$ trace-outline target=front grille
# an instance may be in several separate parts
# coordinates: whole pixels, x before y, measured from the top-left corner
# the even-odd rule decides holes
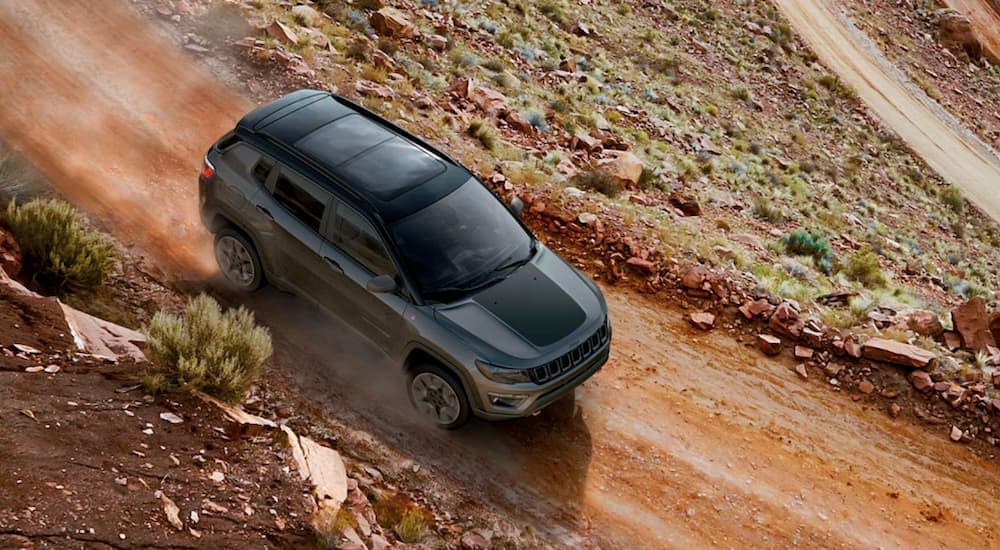
[[[610,328],[607,318],[604,323],[585,341],[567,353],[543,365],[530,369],[529,374],[533,383],[541,385],[565,373],[574,369],[588,359],[607,342],[610,334]]]

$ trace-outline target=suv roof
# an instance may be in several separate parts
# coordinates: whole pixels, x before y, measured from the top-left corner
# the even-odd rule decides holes
[[[248,113],[237,125],[237,132],[249,134],[268,141],[291,153],[336,184],[358,195],[368,203],[388,222],[404,217],[437,201],[467,181],[472,176],[464,167],[420,139],[349,100],[327,92],[312,90],[300,90]]]

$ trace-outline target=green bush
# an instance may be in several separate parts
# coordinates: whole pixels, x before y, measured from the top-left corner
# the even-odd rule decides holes
[[[27,272],[34,273],[35,281],[47,290],[62,295],[66,293],[97,288],[108,277],[115,265],[116,255],[111,242],[100,233],[84,226],[81,222],[75,209],[67,202],[51,199],[36,199],[21,205],[12,200],[7,209],[5,222],[24,253]]]
[[[203,294],[189,301],[181,316],[159,311],[144,330],[148,340],[149,355],[156,367],[145,375],[143,383],[149,391],[188,391],[196,389],[228,401],[234,401],[240,398],[259,376],[263,364],[272,354],[271,336],[267,329],[256,324],[252,313],[242,307],[223,311],[215,300]]]
[[[793,231],[784,237],[782,241],[785,247],[786,252],[790,254],[808,256],[813,257],[818,268],[825,273],[829,274],[832,270],[832,255],[828,240],[820,233],[816,231],[808,231],[799,229]]]
[[[965,201],[959,189],[954,186],[949,185],[942,188],[940,192],[940,196],[943,202],[956,212],[961,213],[964,211]]]
[[[604,170],[589,170],[580,173],[574,177],[573,181],[579,188],[599,192],[609,197],[614,198],[622,191],[623,187],[621,181]]]
[[[488,122],[482,119],[474,119],[467,128],[467,133],[478,140],[483,147],[491,151],[496,148],[498,139],[496,132]]]
[[[883,287],[887,283],[886,278],[881,268],[879,258],[871,246],[866,246],[851,255],[844,269],[844,273],[849,279],[860,282],[867,287]]]

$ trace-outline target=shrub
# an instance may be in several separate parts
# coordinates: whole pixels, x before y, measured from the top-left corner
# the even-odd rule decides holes
[[[484,68],[489,70],[493,72],[500,72],[504,70],[504,65],[502,61],[496,58],[490,58],[483,62],[482,65]]]
[[[658,186],[659,179],[654,169],[644,166],[637,183],[638,188],[643,189],[647,189]]]
[[[412,509],[405,512],[402,519],[392,528],[403,543],[416,543],[420,542],[426,537],[428,530],[428,523],[424,514],[417,510]]]
[[[960,190],[957,187],[950,185],[941,188],[940,195],[942,201],[956,212],[961,214],[964,210],[965,202]]]
[[[487,150],[495,150],[497,142],[497,137],[496,133],[487,121],[478,119],[472,121],[467,129],[468,135],[475,137]]]
[[[81,222],[74,208],[66,202],[52,199],[35,199],[19,207],[14,200],[9,204],[6,214],[6,223],[23,252],[28,270],[35,273],[35,281],[47,289],[61,295],[71,292],[96,288],[108,277],[115,265],[116,256],[111,242],[100,233],[84,226]]]
[[[817,267],[825,273],[829,274],[832,269],[832,254],[829,245],[829,241],[817,231],[808,231],[799,229],[793,231],[782,239],[786,252],[790,254],[808,256],[814,258]]]
[[[32,198],[40,194],[45,188],[45,178],[27,161],[17,153],[8,149],[0,143],[0,204],[4,204],[17,197],[25,197]]]
[[[882,270],[878,256],[871,246],[866,246],[853,254],[849,259],[847,264],[844,268],[844,272],[847,277],[852,280],[857,281],[868,287],[881,287],[886,285],[886,278]]]
[[[785,221],[785,216],[783,212],[780,208],[774,206],[770,200],[763,198],[759,198],[754,201],[753,214],[758,218],[773,223],[781,223]]]
[[[151,391],[188,391],[196,389],[228,401],[233,401],[241,397],[259,375],[263,364],[272,354],[271,336],[268,330],[255,324],[253,314],[242,307],[224,312],[215,300],[203,294],[189,301],[182,315],[175,315],[161,311],[156,313],[144,332],[148,340],[149,356],[157,367],[144,377],[143,384]]]
[[[603,170],[588,170],[578,174],[573,181],[580,188],[599,192],[609,197],[616,197],[622,190],[622,184],[620,180]]]

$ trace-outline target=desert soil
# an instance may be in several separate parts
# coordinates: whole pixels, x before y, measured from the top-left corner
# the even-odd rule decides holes
[[[429,430],[412,421],[390,367],[335,322],[320,324],[312,311],[273,291],[248,301],[277,335],[274,371],[295,392],[417,462],[458,499],[534,527],[546,539],[560,546],[647,547],[879,546],[888,548],[997,546],[999,464],[943,437],[945,426],[922,427],[905,397],[910,388],[897,376],[906,407],[901,418],[891,419],[880,406],[854,402],[814,381],[801,381],[788,363],[767,358],[724,333],[695,333],[682,319],[683,312],[627,290],[605,286],[615,330],[614,354],[605,369],[578,392],[575,414],[547,411],[538,418],[503,424],[475,423],[457,434]],[[49,175],[59,191],[90,210],[121,238],[135,243],[156,258],[202,277],[210,264],[203,250],[207,238],[195,221],[196,176],[203,150],[250,105],[118,0],[0,3],[0,82],[8,108],[0,110],[0,133]],[[844,32],[825,8],[806,1],[779,1],[826,62],[857,88],[875,111],[946,177],[963,186],[987,211],[1000,218],[1000,196],[988,186],[1000,176],[996,163],[916,99]]]

